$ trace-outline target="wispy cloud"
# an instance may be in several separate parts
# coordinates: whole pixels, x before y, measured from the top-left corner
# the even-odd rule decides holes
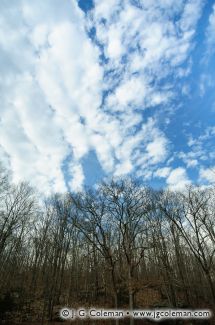
[[[206,34],[207,40],[208,50],[209,54],[210,52],[214,52],[215,38],[215,3],[212,8],[212,12],[209,17],[208,28],[207,26]]]

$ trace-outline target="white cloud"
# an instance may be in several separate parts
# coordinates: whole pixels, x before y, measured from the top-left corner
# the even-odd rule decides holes
[[[215,127],[213,126],[209,126],[205,128],[204,132],[200,133],[200,135],[195,137],[190,135],[188,137],[188,141],[187,143],[190,149],[190,151],[184,152],[179,152],[177,153],[177,157],[181,159],[186,164],[187,168],[194,168],[198,167],[199,168],[206,162],[210,161],[214,161],[215,157],[215,148],[214,144],[215,134]]]
[[[209,51],[213,51],[213,47],[215,43],[215,3],[212,8],[212,12],[209,17],[209,20],[207,29],[206,33],[208,46],[209,47]]]
[[[185,31],[189,31],[189,33],[193,33],[195,31],[195,27],[198,20],[201,14],[201,10],[203,5],[204,5],[204,0],[189,0],[185,2],[183,13],[181,19],[179,23],[182,30]]]
[[[142,98],[144,98],[147,91],[146,87],[142,81],[138,78],[133,78],[129,80],[127,80],[117,88],[115,94],[113,95],[115,98],[115,102],[114,100],[113,105],[124,107],[125,107],[132,103],[134,105],[140,105],[142,100]]]
[[[5,18],[10,18],[11,11],[20,9],[20,15],[15,16],[16,26],[15,30],[13,20],[7,19],[10,38],[1,34],[0,41],[4,47],[10,62],[11,74],[8,78],[8,82],[2,81],[5,102],[3,106],[0,143],[4,150],[9,155],[11,165],[14,175],[14,182],[25,178],[45,192],[52,190],[61,192],[66,190],[62,166],[64,160],[71,153],[75,159],[80,159],[90,148],[90,136],[93,130],[85,128],[80,120],[82,115],[88,121],[95,115],[100,100],[101,86],[97,83],[101,81],[102,73],[97,60],[98,53],[87,37],[84,30],[84,18],[74,1],[62,3],[56,0],[51,1],[32,3],[25,1],[13,3],[9,9],[5,9]],[[91,106],[91,112],[85,107],[86,102]],[[17,56],[22,52],[22,59]]]
[[[70,165],[70,169],[69,171],[72,178],[72,179],[69,184],[72,191],[81,191],[83,188],[84,179],[84,175],[82,166],[78,163],[75,162]]]
[[[171,168],[169,167],[162,167],[164,168],[160,168],[156,170],[154,174],[156,177],[165,178],[170,174],[171,170]]]
[[[214,86],[214,82],[212,77],[211,76],[206,74],[202,74],[200,78],[200,82],[199,86],[200,90],[200,95],[203,97],[205,94],[208,88],[210,88]]]
[[[75,0],[68,1],[52,0],[30,2],[26,0],[1,2],[0,35],[0,43],[2,50],[0,63],[1,73],[0,79],[1,91],[0,149],[10,162],[15,182],[25,178],[43,191],[65,191],[67,182],[72,190],[80,189],[84,182],[82,159],[90,150],[94,150],[101,165],[105,172],[118,175],[136,172],[144,177],[150,177],[157,164],[165,162],[169,154],[169,141],[155,117],[146,119],[143,115],[145,109],[163,104],[168,104],[174,96],[173,85],[159,86],[160,81],[174,73],[179,76],[181,72],[180,64],[185,62],[192,48],[192,41],[196,24],[201,10],[201,1],[176,1],[171,0],[155,1],[140,1],[139,9],[128,1],[112,0],[95,0],[95,8],[86,19]],[[96,28],[96,42],[92,41],[85,30],[92,26]],[[62,166],[67,163],[71,178],[66,181]],[[108,91],[103,104],[103,90]],[[101,60],[101,55],[105,55],[105,60]],[[179,19],[175,21],[176,14]]]
[[[108,57],[115,59],[119,58],[123,54],[124,50],[122,46],[122,44],[120,36],[121,36],[119,32],[117,32],[113,27],[113,29],[109,31],[109,42],[107,48],[107,53]]]
[[[212,168],[201,168],[199,173],[200,179],[200,181],[205,181],[205,180],[211,184],[214,184],[215,182],[215,167],[210,167]]]
[[[168,187],[173,190],[179,190],[183,189],[183,188],[191,183],[191,182],[188,177],[185,169],[181,167],[180,167],[173,169],[170,173],[166,180]]]
[[[167,154],[167,141],[165,137],[157,137],[151,142],[147,144],[146,148],[148,159],[151,159],[151,162],[154,164],[158,163],[162,161],[166,158]]]
[[[117,113],[120,119],[123,137],[121,144],[115,149],[116,167],[116,174],[123,174],[134,171],[135,167],[138,168],[138,175],[143,175],[147,167],[165,161],[169,152],[169,142],[164,133],[159,130],[159,124],[151,128],[147,127],[147,122],[134,134],[130,133],[124,117],[129,114],[131,120],[137,111],[143,111],[149,107],[168,103],[173,98],[174,94],[171,86],[161,88],[157,86],[158,81],[172,73],[183,76],[180,65],[187,59],[192,47],[192,39],[194,35],[196,24],[201,13],[202,1],[188,1],[185,5],[184,1],[177,2],[171,1],[139,1],[139,7],[133,5],[128,1],[121,1],[109,2],[100,0],[95,2],[95,10],[91,13],[92,25],[96,27],[96,39],[103,47],[107,62],[104,66],[106,90],[110,90],[105,102],[105,109],[110,112]],[[181,17],[175,23],[174,19],[175,15]],[[144,130],[144,126],[151,136],[151,140]],[[186,75],[191,71],[187,69]],[[109,50],[113,45],[113,51]]]
[[[198,161],[195,159],[187,159],[186,162],[188,168],[191,168],[199,166],[198,165]]]

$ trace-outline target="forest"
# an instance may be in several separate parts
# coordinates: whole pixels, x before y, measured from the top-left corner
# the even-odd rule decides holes
[[[207,308],[213,310],[215,303],[215,187],[188,186],[182,191],[172,191],[168,189],[156,190],[131,179],[120,179],[103,182],[95,188],[86,189],[78,193],[54,194],[48,197],[43,197],[27,183],[13,184],[7,171],[1,168],[0,177],[0,324],[36,324],[41,325],[59,321],[59,309],[67,305],[76,308],[82,306],[94,306],[106,308],[172,308]],[[123,324],[127,322],[115,320],[111,323]],[[129,324],[139,324],[131,318]],[[207,324],[206,320],[201,324]]]

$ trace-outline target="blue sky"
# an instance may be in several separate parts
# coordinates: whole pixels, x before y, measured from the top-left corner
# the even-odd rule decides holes
[[[0,159],[4,165],[12,171],[14,183],[24,179],[44,193],[71,191],[76,191],[107,178],[132,176],[155,188],[168,187],[177,191],[189,184],[211,185],[215,180],[215,1],[191,0],[79,0],[39,0],[32,2],[25,0],[14,0],[0,2],[0,67],[1,71],[0,84],[1,105],[0,110]]]

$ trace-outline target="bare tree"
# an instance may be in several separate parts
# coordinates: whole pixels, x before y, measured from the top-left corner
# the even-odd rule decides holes
[[[208,213],[208,203],[211,197],[211,192],[206,190],[202,190],[198,188],[189,187],[186,193],[175,193],[165,192],[160,201],[160,209],[169,220],[171,220],[180,232],[192,252],[202,268],[204,272],[210,288],[213,301],[215,302],[215,291],[211,273],[213,269],[215,249],[214,245],[213,236],[214,229],[211,230],[208,226],[211,225],[210,213]]]

